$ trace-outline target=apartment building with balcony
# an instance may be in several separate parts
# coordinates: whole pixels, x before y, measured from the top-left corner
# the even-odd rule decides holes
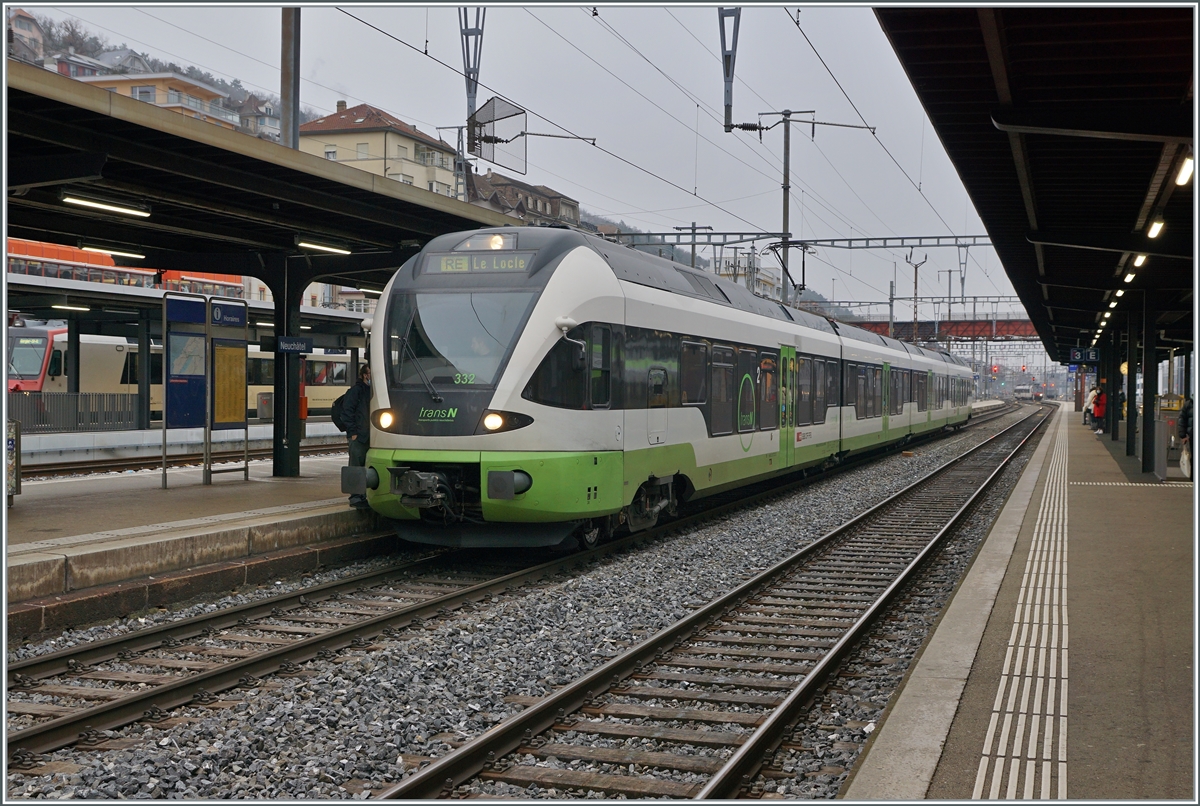
[[[238,113],[223,106],[228,95],[215,87],[177,73],[133,73],[127,74],[76,76],[78,80],[191,117],[209,122],[227,129],[236,130],[242,122]]]
[[[304,124],[299,127],[300,150],[442,195],[453,196],[455,192],[454,162],[456,149],[440,139],[426,134],[384,111],[365,103],[349,108],[345,101],[338,100],[335,113]]]

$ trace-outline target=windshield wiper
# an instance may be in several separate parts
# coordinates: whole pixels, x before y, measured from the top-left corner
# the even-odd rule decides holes
[[[414,303],[414,310],[405,329],[401,345],[401,352],[399,364],[397,371],[397,378],[402,374],[405,353],[411,355],[417,372],[432,400],[437,403],[443,402],[443,398],[438,392],[436,388],[428,377],[420,364],[419,360],[409,342],[409,335],[417,314],[416,308]]]

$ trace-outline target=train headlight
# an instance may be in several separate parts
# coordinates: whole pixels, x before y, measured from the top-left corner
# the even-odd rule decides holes
[[[498,411],[485,411],[479,422],[475,434],[481,434],[498,433],[518,429],[533,423],[533,418],[528,415],[519,413]]]
[[[395,418],[392,412],[384,409],[379,416],[379,423],[382,429],[386,430],[391,428],[395,420]]]

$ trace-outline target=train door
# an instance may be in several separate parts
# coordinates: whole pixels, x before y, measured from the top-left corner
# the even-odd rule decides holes
[[[662,444],[666,441],[667,431],[667,410],[669,399],[667,387],[668,377],[666,369],[661,367],[654,367],[649,370],[647,387],[648,393],[647,420],[647,432],[649,444],[654,445]]]
[[[795,408],[794,404],[795,394],[795,376],[796,368],[795,347],[781,345],[780,350],[779,379],[779,403],[780,407],[779,420],[779,455],[781,467],[790,467],[794,460]]]

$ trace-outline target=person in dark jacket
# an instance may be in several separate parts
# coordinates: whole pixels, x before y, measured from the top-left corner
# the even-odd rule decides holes
[[[1186,399],[1182,407],[1178,420],[1178,432],[1180,439],[1186,442],[1188,448],[1189,456],[1192,457],[1194,450],[1193,437],[1194,411],[1193,399],[1190,395]]]
[[[357,383],[346,393],[343,403],[343,418],[347,426],[346,432],[348,441],[349,467],[364,467],[369,445],[370,427],[369,418],[369,410],[371,375],[369,365],[363,364],[359,370]],[[365,495],[353,494],[349,497],[349,505],[356,508],[367,508],[368,504]]]

